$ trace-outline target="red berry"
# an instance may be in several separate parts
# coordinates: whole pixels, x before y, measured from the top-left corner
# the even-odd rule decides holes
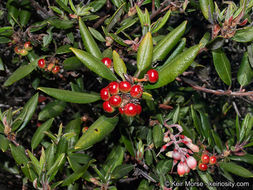
[[[202,163],[199,163],[198,167],[200,169],[198,170],[205,171],[207,170],[207,165]]]
[[[204,164],[208,164],[209,162],[209,156],[206,154],[202,154],[201,159],[202,163]]]
[[[119,107],[119,112],[122,116],[124,113],[124,108],[123,107]]]
[[[132,87],[130,91],[131,96],[135,98],[140,98],[142,95],[143,91],[140,85],[136,85],[132,86]]]
[[[24,44],[24,49],[28,51],[32,50],[33,49],[31,45],[31,41],[30,43],[29,41]]]
[[[107,88],[103,88],[102,90],[101,88],[100,95],[101,99],[105,101],[108,101],[110,97],[109,89]]]
[[[18,46],[17,45],[14,49],[14,50],[16,54],[20,54],[20,52],[21,48],[20,50]]]
[[[60,68],[59,66],[55,66],[52,70],[53,75],[54,74],[57,74],[59,72]]]
[[[115,81],[110,83],[109,82],[108,89],[109,87],[109,91],[111,95],[114,95],[118,94],[119,90],[119,83]]]
[[[139,115],[141,113],[142,109],[141,105],[137,104],[136,105],[137,115]]]
[[[28,51],[24,49],[21,49],[19,53],[21,56],[26,56],[28,53]]]
[[[111,67],[111,63],[112,63],[111,59],[107,57],[106,57],[101,60],[109,69]]]
[[[45,64],[45,60],[43,59],[39,59],[38,62],[38,67],[43,69],[43,67],[44,69],[46,65]]]
[[[150,83],[154,83],[158,81],[159,75],[157,71],[153,69],[150,69],[147,73],[148,79]]]
[[[217,161],[216,156],[211,156],[209,162],[209,164],[214,165],[212,164],[216,164]]]
[[[55,64],[54,63],[50,63],[49,65],[48,63],[47,69],[48,71],[52,71],[53,67],[54,69]]]
[[[136,105],[132,103],[129,103],[125,105],[124,108],[124,112],[126,116],[131,116],[132,117],[136,115],[137,113]]]
[[[103,108],[105,112],[111,113],[115,111],[115,110],[109,103],[109,101],[105,101],[103,104]]]
[[[111,106],[116,107],[120,106],[120,105],[122,101],[121,97],[119,95],[115,95],[111,97],[110,96],[109,102]]]
[[[131,84],[129,82],[125,81],[121,81],[119,84],[119,90],[124,93],[125,93],[129,92],[131,88]]]

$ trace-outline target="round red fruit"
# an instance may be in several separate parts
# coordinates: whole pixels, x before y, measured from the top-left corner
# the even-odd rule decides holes
[[[59,66],[55,66],[52,70],[53,75],[54,74],[57,74],[59,72],[60,68]]]
[[[21,50],[17,45],[14,49],[14,50],[16,54],[20,54],[20,50]]]
[[[119,84],[119,90],[124,93],[126,93],[130,91],[131,89],[131,84],[129,82],[125,81],[121,81]]]
[[[102,90],[101,88],[100,95],[101,99],[105,101],[108,101],[110,97],[109,89],[107,88],[103,88]]]
[[[115,107],[119,107],[122,101],[121,97],[119,95],[115,95],[111,97],[110,96],[109,102],[111,106]]]
[[[21,57],[22,56],[26,56],[28,53],[28,51],[24,49],[21,49],[20,52]]]
[[[208,164],[209,162],[209,156],[206,154],[202,154],[201,159],[202,163],[204,164]]]
[[[127,117],[128,116],[132,117],[136,115],[137,113],[136,105],[132,103],[129,103],[125,105],[124,108],[124,113]]]
[[[142,108],[140,104],[136,104],[136,108],[137,114],[138,115],[141,113],[142,109]]]
[[[24,47],[25,50],[30,51],[33,49],[31,45],[31,42],[27,41],[29,42],[25,42]]]
[[[111,113],[115,111],[115,110],[109,103],[109,101],[105,101],[103,104],[103,108],[105,112]]]
[[[44,69],[46,65],[45,64],[45,59],[39,59],[38,62],[38,67],[43,69],[43,67]]]
[[[148,79],[150,83],[156,83],[158,81],[159,77],[159,75],[157,71],[153,69],[150,69],[147,73]]]
[[[109,82],[108,89],[109,87],[109,91],[111,95],[114,95],[118,94],[119,90],[119,83],[115,81],[110,83]]]
[[[101,60],[109,69],[111,66],[112,60],[110,58],[106,57]]]
[[[123,107],[119,107],[119,109],[118,109],[120,114],[123,115],[124,113],[124,108]]]
[[[135,98],[140,98],[142,95],[143,91],[140,85],[136,85],[132,86],[132,87],[130,91],[130,95]]]
[[[199,163],[198,168],[200,169],[198,170],[205,171],[206,171],[208,167],[207,166],[207,165],[203,163]]]
[[[211,156],[209,162],[209,164],[213,165],[216,164],[217,160],[216,156]]]

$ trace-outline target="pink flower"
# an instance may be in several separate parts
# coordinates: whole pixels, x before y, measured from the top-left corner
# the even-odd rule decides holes
[[[193,170],[195,170],[197,165],[197,161],[196,160],[193,156],[189,156],[186,160],[186,162],[189,168]]]

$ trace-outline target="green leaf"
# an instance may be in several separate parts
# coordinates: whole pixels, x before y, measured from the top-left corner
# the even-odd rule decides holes
[[[240,131],[239,138],[239,142],[243,142],[243,140],[247,139],[248,136],[252,128],[253,124],[253,118],[249,112],[245,117],[242,123],[242,125]]]
[[[55,27],[55,28],[60,29],[68,29],[73,28],[74,21],[70,20],[65,20],[54,18],[52,18],[48,20],[48,23]]]
[[[75,136],[71,137],[68,141],[68,147],[69,149],[73,148],[77,141],[78,141],[79,133],[80,135],[81,125],[81,118],[76,118],[78,119],[75,119],[71,121],[66,125],[65,132],[66,133],[74,132],[75,134]]]
[[[139,72],[140,72],[150,67],[152,62],[153,47],[152,36],[150,32],[148,32],[144,37],[141,42],[138,49],[137,54],[137,67]]]
[[[199,134],[203,136],[203,131],[202,131],[200,119],[195,110],[192,104],[191,107],[191,113],[194,126]]]
[[[29,156],[31,160],[37,174],[40,175],[42,170],[42,168],[40,168],[40,164],[36,157],[28,150],[27,151]]]
[[[239,83],[241,86],[245,86],[249,84],[249,82],[250,84],[253,78],[253,71],[251,67],[249,61],[248,54],[246,51],[243,56],[242,61],[239,68],[237,75],[237,79]]]
[[[48,170],[47,175],[49,177],[48,181],[50,182],[54,177],[57,173],[62,165],[63,164],[65,163],[65,153],[62,153],[56,160],[50,169]]]
[[[218,153],[222,153],[224,146],[223,148],[223,144],[218,134],[212,130],[212,135],[214,140],[217,147],[217,151]]]
[[[24,65],[19,67],[18,69],[13,72],[11,76],[7,79],[3,85],[4,86],[9,86],[16,82],[17,81],[25,77],[33,71],[36,67],[36,65],[30,64],[26,65]]]
[[[200,6],[200,8],[204,16],[207,20],[210,20],[213,19],[208,17],[210,16],[212,17],[212,15],[214,11],[214,5],[213,0],[199,0]],[[210,14],[211,12],[211,15]]]
[[[165,175],[171,170],[173,163],[172,159],[168,160],[164,159],[166,160],[161,160],[157,163],[156,168],[157,174],[160,175]]]
[[[150,185],[149,187],[149,182],[147,180],[143,179],[142,180],[139,185],[137,190],[151,190]]]
[[[153,159],[152,150],[148,149],[145,151],[145,163],[150,166],[153,162]]]
[[[52,41],[53,40],[53,36],[52,31],[53,27],[50,27],[47,31],[48,34],[44,36],[43,37],[43,47],[47,47]]]
[[[99,59],[102,59],[102,54],[97,44],[93,38],[91,34],[86,26],[82,20],[80,16],[79,21],[79,26],[82,39],[84,45],[86,50],[93,56]],[[72,51],[74,50],[72,49],[71,49]]]
[[[48,131],[52,124],[54,119],[52,119],[54,118],[50,119],[42,124],[36,131],[33,136],[31,142],[31,148],[34,150],[42,140],[43,139],[45,135],[44,132],[47,131]]]
[[[64,60],[63,63],[64,70],[77,70],[83,67],[83,65],[81,61],[75,56],[74,57],[70,57]]]
[[[240,42],[244,43],[253,41],[253,26],[249,27],[248,27],[241,29],[237,30],[233,38],[232,39],[237,42]]]
[[[30,1],[22,1],[20,5],[21,11],[20,9],[19,17],[20,25],[22,26],[26,26],[28,23],[30,19],[31,15],[31,7],[30,3],[31,5]]]
[[[156,148],[157,148],[161,147],[163,143],[163,139],[164,135],[163,133],[162,126],[160,125],[155,125],[153,128],[153,141]]]
[[[113,131],[114,127],[117,125],[118,121],[119,118],[117,117],[109,118],[104,116],[100,116],[79,139],[75,146],[75,149],[87,149],[91,147],[94,144],[102,140]]]
[[[229,156],[228,158],[234,161],[243,162],[248,163],[252,165],[253,165],[253,155],[251,154],[247,154],[243,156]]]
[[[253,177],[253,173],[247,169],[246,169],[243,167],[238,165],[233,162],[228,162],[230,163],[224,162],[219,162],[219,166],[223,169],[226,170],[226,171],[236,175],[239,176],[246,178],[251,178]]]
[[[33,115],[34,114],[37,107],[38,101],[38,99],[39,93],[37,93],[32,97],[31,97],[27,103],[25,105],[20,114],[16,119],[17,122],[14,122],[12,126],[12,131],[15,131],[18,127],[20,128],[18,130],[17,132],[21,131],[27,124],[31,119]],[[22,122],[22,125],[19,127],[19,126]],[[14,124],[18,123],[17,124],[17,125]]]
[[[65,45],[58,47],[55,53],[58,54],[64,54],[72,52],[71,51],[69,48],[72,46],[70,45]]]
[[[8,149],[10,141],[9,143],[9,141],[5,136],[0,134],[0,149],[4,152]]]
[[[197,170],[198,174],[203,182],[205,183],[207,188],[210,190],[216,190],[216,188],[217,187],[213,186],[208,185],[213,182],[213,180],[211,176],[208,172],[203,172],[199,170]]]
[[[45,154],[46,156],[46,169],[49,170],[52,166],[54,164],[55,158],[55,151],[56,153],[55,148],[55,144],[52,143],[46,150]]]
[[[127,150],[131,155],[132,156],[134,157],[135,156],[134,151],[133,143],[124,135],[121,135],[121,139],[123,142],[125,146],[125,147]]]
[[[69,13],[73,13],[71,9],[65,4],[64,4],[62,0],[56,0],[56,2],[61,8]]]
[[[152,33],[155,33],[159,31],[165,24],[170,16],[171,12],[171,10],[168,10],[166,14],[161,18],[160,17],[158,21],[156,21],[156,22],[152,28]]]
[[[123,9],[125,4],[124,2],[123,4],[120,4],[122,5],[118,8],[110,19],[108,25],[106,27],[106,31],[109,32],[110,32],[110,31],[118,21],[123,13],[124,11]]]
[[[113,170],[112,177],[111,175],[112,179],[119,179],[125,176],[131,171],[134,169],[134,166],[130,164],[123,164],[118,166]]]
[[[71,184],[78,179],[84,175],[84,174],[87,170],[91,163],[92,163],[96,160],[92,160],[90,161],[89,162],[89,163],[81,167],[76,171],[66,178],[63,183],[62,186],[66,186]]]
[[[152,85],[150,84],[143,87],[147,89],[151,89],[158,88],[164,86],[173,81],[177,78],[176,77],[183,73],[191,64],[197,55],[199,51],[199,45],[196,45],[192,47],[183,52],[177,56],[172,60],[169,63],[165,64],[158,69],[159,78],[157,82],[158,83],[156,83]]]
[[[4,71],[5,70],[4,65],[4,64],[1,57],[0,58],[0,71]]]
[[[178,42],[181,38],[185,31],[187,23],[187,21],[185,21],[181,24],[167,35],[154,47],[153,52],[153,61],[161,60],[165,59],[168,54],[172,49]]]
[[[27,164],[29,160],[26,155],[25,152],[25,151],[24,147],[20,145],[18,146],[16,146],[12,144],[10,144],[10,147],[12,156],[18,165],[24,164],[23,165]]]
[[[203,111],[198,110],[198,111],[200,115],[201,125],[203,133],[205,137],[208,141],[209,145],[212,143],[211,128],[210,122],[208,118],[208,114],[206,113],[201,112]]]
[[[102,8],[105,4],[106,2],[106,0],[94,0],[90,2],[89,7],[92,7],[93,8],[92,12],[96,12]]]
[[[61,101],[57,100],[54,101],[49,103],[41,110],[41,111],[38,116],[38,120],[43,121],[59,116],[62,113],[66,106],[66,102]]]
[[[125,64],[123,60],[124,59],[121,59],[118,53],[114,50],[113,53],[113,65],[115,72],[123,79],[121,80],[125,80],[124,74],[128,73],[127,72],[127,69]]]
[[[99,59],[93,56],[87,52],[83,51],[79,49],[74,48],[70,48],[77,57],[86,67],[100,76],[108,80],[112,81],[116,81],[117,79],[116,77],[111,70],[104,65]]]
[[[232,82],[231,75],[231,66],[229,61],[226,55],[221,49],[217,49],[212,51],[213,59],[214,64],[216,71],[221,79],[224,83],[230,86]]]
[[[167,59],[164,64],[167,64],[172,60],[178,55],[182,52],[183,52],[184,49],[186,44],[186,38],[182,38],[182,39],[176,48]]]
[[[138,18],[134,18],[130,17],[126,19],[121,22],[122,26],[120,28],[119,27],[115,33],[116,34],[118,34],[128,28],[135,24],[139,19]]]
[[[40,90],[53,97],[60,100],[67,102],[83,104],[90,103],[100,100],[100,95],[96,93],[84,93],[71,91],[58,89],[52,88],[42,87],[38,87],[38,90]]]
[[[93,37],[102,42],[103,42],[107,41],[105,39],[100,32],[95,29],[91,27],[88,27],[88,28],[90,32],[93,36]]]
[[[126,149],[120,146],[115,146],[112,150],[107,157],[105,162],[103,166],[104,171],[107,173],[111,173],[117,166],[122,165],[124,157],[125,150]]]

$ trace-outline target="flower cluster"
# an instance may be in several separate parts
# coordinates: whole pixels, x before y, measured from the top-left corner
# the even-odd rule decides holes
[[[155,69],[150,69],[144,77],[143,79],[138,79],[134,77],[131,77],[131,80],[118,82],[116,81],[111,82],[109,85],[102,89],[101,88],[100,95],[102,100],[104,101],[103,106],[104,111],[110,113],[114,112],[117,107],[120,114],[128,116],[133,117],[140,114],[142,110],[142,108],[140,104],[140,100],[142,96],[143,92],[143,87],[141,82],[150,81],[148,82],[153,83],[157,82],[158,78],[158,73]],[[112,62],[110,58],[106,57],[101,60],[109,69],[111,66]],[[138,82],[135,85],[134,82]]]
[[[168,146],[174,144],[174,150],[166,153],[166,156],[173,158],[173,166],[171,171],[173,171],[174,166],[178,163],[177,168],[177,173],[181,176],[182,176],[189,173],[191,169],[195,170],[197,166],[197,162],[195,158],[191,155],[195,152],[199,152],[199,148],[197,145],[193,144],[191,139],[186,136],[181,134],[183,130],[181,126],[176,124],[171,125],[167,125],[166,123],[164,124],[168,129],[168,130],[164,135],[164,142],[166,142],[166,144],[162,146],[162,147],[159,153],[164,152]],[[171,132],[171,127],[175,127],[177,128],[179,132],[175,135]],[[188,148],[181,147],[182,144],[186,145]]]

